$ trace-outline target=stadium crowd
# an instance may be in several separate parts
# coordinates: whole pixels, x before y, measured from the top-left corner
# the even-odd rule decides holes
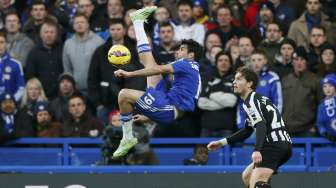
[[[140,7],[156,5],[159,7],[147,22],[146,27],[155,58],[160,64],[166,64],[175,60],[174,54],[176,45],[182,39],[192,39],[204,46],[204,54],[200,64],[202,87],[197,110],[193,113],[187,113],[171,125],[159,125],[154,122],[147,122],[137,126],[144,126],[152,137],[225,137],[242,127],[246,118],[242,112],[241,100],[232,92],[233,71],[246,64],[259,74],[259,83],[257,92],[268,97],[282,113],[286,125],[292,137],[305,137],[324,136],[331,140],[336,141],[336,2],[330,0],[162,0],[9,0],[0,0],[0,79],[0,101],[1,105],[0,142],[22,137],[97,137],[107,133],[110,128],[120,126],[117,100],[119,91],[123,88],[145,90],[145,78],[131,78],[123,79],[115,77],[113,73],[117,68],[108,63],[107,54],[110,47],[115,44],[123,44],[132,51],[132,62],[123,67],[126,71],[144,68],[138,59],[134,30],[129,14]],[[134,118],[139,121],[146,118],[138,115]]]

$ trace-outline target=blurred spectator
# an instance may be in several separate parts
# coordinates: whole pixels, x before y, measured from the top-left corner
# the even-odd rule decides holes
[[[209,17],[208,14],[208,4],[207,0],[193,0],[193,17],[197,23],[202,24],[205,26],[207,25]]]
[[[203,45],[205,32],[205,29],[203,25],[196,23],[192,16],[192,11],[193,5],[191,1],[189,0],[180,0],[178,4],[178,16],[177,25],[175,29],[175,38],[178,42],[179,41],[183,39],[192,39],[196,41],[200,44]]]
[[[322,27],[317,26],[313,26],[310,33],[309,38],[310,42],[309,43],[308,57],[309,61],[309,68],[311,72],[317,73],[317,67],[319,63],[319,58],[321,51],[321,46],[327,41],[326,34],[326,30]]]
[[[206,165],[208,162],[208,158],[209,158],[208,154],[208,150],[206,146],[206,145],[197,144],[194,148],[193,155],[193,157],[189,159],[185,159],[183,162],[184,165]]]
[[[275,63],[271,66],[272,70],[276,72],[279,76],[281,80],[287,75],[293,71],[292,60],[293,53],[296,46],[295,42],[292,39],[286,38],[280,43],[279,48],[277,53],[274,57],[274,61]]]
[[[263,51],[264,51],[268,59],[268,61],[270,64],[274,64],[274,58],[278,51],[279,51],[281,42],[283,41],[282,31],[280,27],[277,23],[269,23],[266,27],[266,38],[263,40],[261,42],[257,48]]]
[[[176,0],[160,0],[158,4],[160,5],[158,6],[162,6],[167,7],[171,15],[172,19],[177,19],[178,17],[178,1]]]
[[[327,74],[336,73],[336,50],[334,46],[328,43],[324,43],[321,47],[319,59],[320,61],[318,65],[317,66],[317,74],[322,77],[326,76]]]
[[[323,8],[323,12],[327,14],[330,18],[331,21],[334,22],[336,21],[336,11],[335,13],[336,5],[336,1],[332,0],[324,0],[323,2],[322,0]]]
[[[232,134],[236,129],[236,114],[237,96],[234,95],[232,89],[233,72],[232,71],[232,60],[229,54],[222,51],[216,55],[216,69],[212,72],[207,74],[202,82],[203,87],[202,88],[199,100],[198,101],[198,106],[201,110],[201,137],[225,137]]]
[[[121,0],[108,0],[107,5],[107,15],[108,19],[117,18],[123,18],[124,16],[124,8]]]
[[[22,65],[22,67],[25,67],[26,63],[26,59],[29,53],[34,46],[34,42],[28,37],[23,33],[20,31],[21,25],[18,13],[12,12],[8,14],[7,14],[5,18],[5,25],[7,37],[7,50],[10,55],[14,58],[20,61]]]
[[[158,44],[152,44],[154,45],[153,50],[153,54],[157,63],[160,64],[167,64],[174,61],[175,60],[174,53],[174,48],[177,44],[174,38],[175,32],[174,34],[174,29],[170,22],[164,22],[160,24],[159,28],[159,39],[160,43]]]
[[[209,9],[210,19],[211,19],[215,20],[217,11],[219,7],[225,5],[225,0],[213,0],[209,1]]]
[[[281,23],[282,26],[283,24],[283,32],[286,36],[290,25],[296,18],[296,14],[295,9],[294,9],[289,5],[287,3],[283,2],[285,0],[270,0],[268,1],[272,2],[275,9],[275,19]]]
[[[229,7],[230,7],[232,12],[233,20],[235,23],[240,25],[241,26],[243,25],[245,12],[250,2],[250,0],[232,0],[228,2]]]
[[[267,2],[264,2],[259,5],[259,9],[257,17],[257,21],[255,25],[251,27],[248,33],[253,37],[252,39],[255,45],[258,46],[260,42],[264,39],[265,39],[267,30],[267,25],[275,21],[275,17],[274,19],[275,14],[275,10],[273,5],[271,2],[265,1]]]
[[[127,31],[127,37],[132,40],[135,41],[136,41],[135,30],[134,29],[134,25],[132,24],[128,26]]]
[[[34,115],[34,111],[36,107],[36,103],[40,101],[48,101],[47,97],[46,96],[42,85],[40,81],[36,78],[32,78],[27,81],[23,96],[21,101],[20,108],[21,110],[25,112],[33,119]]]
[[[237,38],[245,34],[245,32],[243,28],[233,25],[232,22],[233,19],[232,14],[230,7],[226,6],[220,6],[217,10],[216,16],[216,20],[218,25],[217,29],[212,30],[219,33],[222,39],[222,45],[226,47],[227,43],[232,43],[231,40],[237,40]]]
[[[121,127],[120,114],[118,110],[114,110],[109,113],[109,121],[108,126],[104,129],[103,137],[104,143],[102,147],[102,153],[104,160],[104,164],[107,165],[125,163],[129,165],[151,165],[160,163],[156,158],[154,153],[151,148],[149,144],[149,134],[145,127],[139,124],[134,127],[134,133],[140,142],[136,145],[124,159],[112,159],[113,152],[117,149],[119,144],[122,137],[122,131]]]
[[[321,11],[321,5],[320,0],[307,0],[306,3],[306,11],[296,20],[291,24],[288,34],[288,37],[294,40],[298,46],[304,46],[307,51],[309,48],[309,34],[314,26],[321,26],[325,28],[328,41],[332,43],[335,42],[335,29],[332,29],[331,24],[329,17],[322,12]]]
[[[76,13],[78,9],[78,0],[61,0],[60,2],[59,0],[58,6],[61,9],[66,13],[68,18],[69,18],[68,23],[71,24],[72,24],[73,18]]]
[[[27,114],[21,112],[17,107],[17,105],[13,96],[9,93],[5,92],[5,93],[0,94],[0,114],[1,112],[0,121],[0,143],[3,143],[11,139],[22,137],[31,137],[35,136],[35,132],[32,124],[30,119],[27,115]]]
[[[53,120],[52,115],[49,108],[49,103],[47,102],[37,102],[35,111],[34,115],[35,114],[36,123],[37,137],[61,137],[62,133],[62,124]]]
[[[33,40],[35,44],[39,44],[41,39],[40,38],[40,29],[42,24],[47,20],[50,22],[54,22],[57,23],[57,19],[53,16],[48,15],[47,8],[46,4],[41,0],[34,0],[31,5],[30,13],[31,17],[25,22],[22,29],[25,34]]]
[[[216,68],[216,56],[219,52],[223,51],[223,48],[219,45],[213,45],[209,51],[206,51],[206,56],[199,61],[199,71],[202,78],[206,75],[212,74]]]
[[[164,7],[160,6],[162,7],[158,7],[156,11],[155,9],[154,17],[156,21],[156,22],[153,29],[153,44],[158,45],[160,44],[160,26],[164,23],[169,22],[169,24],[173,27],[173,31],[176,26],[172,19],[171,18],[170,14],[168,10],[168,8]]]
[[[100,25],[101,25],[102,28],[98,30],[96,29],[98,28],[93,28],[91,27],[93,31],[105,40],[110,36],[109,33],[108,28],[110,24],[109,25],[109,20],[118,18],[119,19],[124,19],[124,8],[122,4],[121,0],[107,0],[107,5],[105,0],[105,3],[100,5],[101,7],[101,9],[97,6],[96,10],[95,10],[99,16],[102,20]]]
[[[336,103],[335,99],[336,95],[336,75],[334,74],[328,74],[321,82],[321,83],[325,97],[323,101],[319,104],[318,108],[317,119],[317,123],[316,123],[319,134],[327,138],[331,141],[336,142],[336,130],[335,126],[336,118]]]
[[[75,34],[65,42],[63,50],[63,61],[64,71],[69,73],[73,75],[78,88],[83,95],[88,95],[88,87],[87,83],[88,77],[88,72],[92,56],[97,47],[103,44],[105,42],[101,38],[92,32],[89,28],[89,23],[87,17],[83,14],[78,14],[74,16],[74,26]]]
[[[319,82],[320,80],[315,74],[309,71],[308,66],[308,62],[307,53],[302,45],[296,48],[293,54],[293,63],[294,72],[289,74],[283,78],[283,90],[284,108],[283,115],[285,123],[292,137],[305,137],[314,136],[316,131],[314,126],[316,121],[316,112],[319,101],[322,97],[322,93],[320,90]]]
[[[109,63],[106,55],[111,46],[117,44],[123,44],[132,51],[130,52],[135,52],[135,43],[125,36],[126,34],[125,22],[121,19],[116,18],[110,20],[110,25],[109,29],[110,33],[110,38],[102,45],[97,48],[93,54],[89,69],[88,78],[88,82],[89,94],[90,98],[96,106],[97,116],[103,123],[107,123],[108,112],[114,109],[118,109],[118,96],[119,92],[122,88],[126,88],[142,90],[145,88],[145,79],[141,77],[131,78],[124,79],[115,77],[113,72],[117,70],[118,68]],[[131,59],[131,63],[127,64],[123,69],[128,70],[134,70],[139,69],[142,65],[138,62],[136,57],[137,53],[133,53],[133,55]]]
[[[201,74],[207,74],[212,73],[215,66],[215,57],[217,54],[219,52],[223,50],[223,44],[219,33],[215,31],[210,31],[206,33],[204,44],[204,54],[205,54],[201,60],[199,60],[200,70],[199,70]]]
[[[131,13],[137,10],[138,9],[132,8],[130,9],[128,9],[125,14],[124,17],[124,21],[127,26],[133,25],[132,24],[132,22],[130,17],[130,13]],[[160,7],[159,6],[157,10],[159,10]]]
[[[58,96],[50,102],[50,110],[56,121],[63,123],[68,115],[69,115],[68,110],[68,101],[71,96],[79,93],[76,89],[76,84],[74,79],[71,74],[67,73],[63,73],[65,74],[60,75],[57,82],[58,86]]]
[[[20,62],[14,59],[7,53],[6,49],[7,41],[5,33],[1,32],[0,33],[0,59],[1,57],[0,66],[0,94],[4,93],[5,92],[10,93],[14,98],[16,102],[20,101],[24,91],[24,86],[25,84],[23,76],[23,72],[22,67]]]
[[[64,123],[63,130],[63,136],[66,137],[97,137],[101,135],[102,134],[103,126],[102,124],[87,111],[84,97],[80,95],[74,95],[69,98],[68,103],[68,108],[70,115],[65,121]]]
[[[78,9],[77,13],[79,13],[79,15],[84,15],[86,18],[88,22],[88,25],[92,31],[96,33],[105,31],[106,30],[108,25],[103,16],[100,16],[95,10],[95,6],[93,2],[93,0],[78,0]],[[72,24],[74,24],[74,26],[75,36],[77,33],[75,23]],[[75,15],[73,18],[75,22],[75,20],[77,16]]]
[[[25,68],[25,77],[27,80],[34,77],[38,78],[41,82],[48,98],[52,99],[57,96],[57,82],[55,82],[59,76],[63,72],[62,55],[62,46],[58,40],[57,42],[58,29],[57,24],[54,22],[47,21],[42,24],[40,31],[41,42],[32,49],[27,58],[27,64]]]
[[[228,48],[228,52],[229,52],[232,59],[233,65],[234,67],[235,65],[235,64],[237,60],[237,59],[239,56],[239,48],[238,44],[239,43],[230,45],[229,50]]]
[[[245,8],[245,12],[243,20],[243,24],[245,28],[249,30],[250,29],[254,26],[256,25],[256,18],[258,14],[259,10],[259,4],[262,2],[264,2],[264,0],[251,0],[248,5],[246,9]]]
[[[15,11],[15,8],[13,4],[12,6],[12,1],[10,0],[1,0],[0,3],[0,29],[3,29],[5,24],[4,23],[5,18],[8,13]]]
[[[249,65],[250,63],[250,58],[255,48],[254,47],[251,38],[247,36],[242,36],[244,37],[240,37],[238,42],[239,52],[239,56],[234,64],[234,71],[238,69],[240,67],[245,65]]]
[[[251,56],[251,68],[258,74],[259,78],[258,84],[256,90],[256,92],[270,99],[272,103],[276,106],[279,112],[282,113],[283,109],[283,102],[282,89],[280,79],[278,75],[274,72],[270,70],[269,69],[269,65],[268,60],[265,53],[264,52],[260,50],[256,50]]]

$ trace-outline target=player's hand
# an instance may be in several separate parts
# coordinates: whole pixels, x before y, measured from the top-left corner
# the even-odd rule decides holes
[[[254,151],[252,154],[252,160],[254,164],[258,164],[262,162],[262,156],[260,152],[258,151]]]
[[[114,75],[117,77],[121,77],[126,78],[130,77],[130,72],[128,72],[120,69],[116,71],[114,71]]]
[[[138,114],[137,114],[133,116],[133,121],[136,122],[145,123],[150,121],[150,119],[146,116]]]
[[[221,142],[219,141],[213,141],[211,142],[207,145],[207,149],[210,151],[216,150],[222,147],[223,146]]]

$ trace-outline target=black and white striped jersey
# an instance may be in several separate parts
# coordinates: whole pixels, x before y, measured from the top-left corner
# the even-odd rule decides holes
[[[256,124],[263,121],[263,122],[266,127],[266,142],[271,142],[284,141],[291,142],[290,136],[287,131],[283,120],[278,110],[272,102],[266,97],[256,93],[257,92],[251,92],[243,104],[243,108],[247,115],[247,121],[248,125],[254,128]]]

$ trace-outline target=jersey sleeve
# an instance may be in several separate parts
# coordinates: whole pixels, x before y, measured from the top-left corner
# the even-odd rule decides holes
[[[253,93],[250,98],[249,101],[246,102],[248,103],[243,105],[244,110],[246,113],[250,123],[252,127],[255,127],[256,124],[262,121],[265,121],[263,116],[262,113],[261,106],[261,102],[256,98],[254,93]]]

